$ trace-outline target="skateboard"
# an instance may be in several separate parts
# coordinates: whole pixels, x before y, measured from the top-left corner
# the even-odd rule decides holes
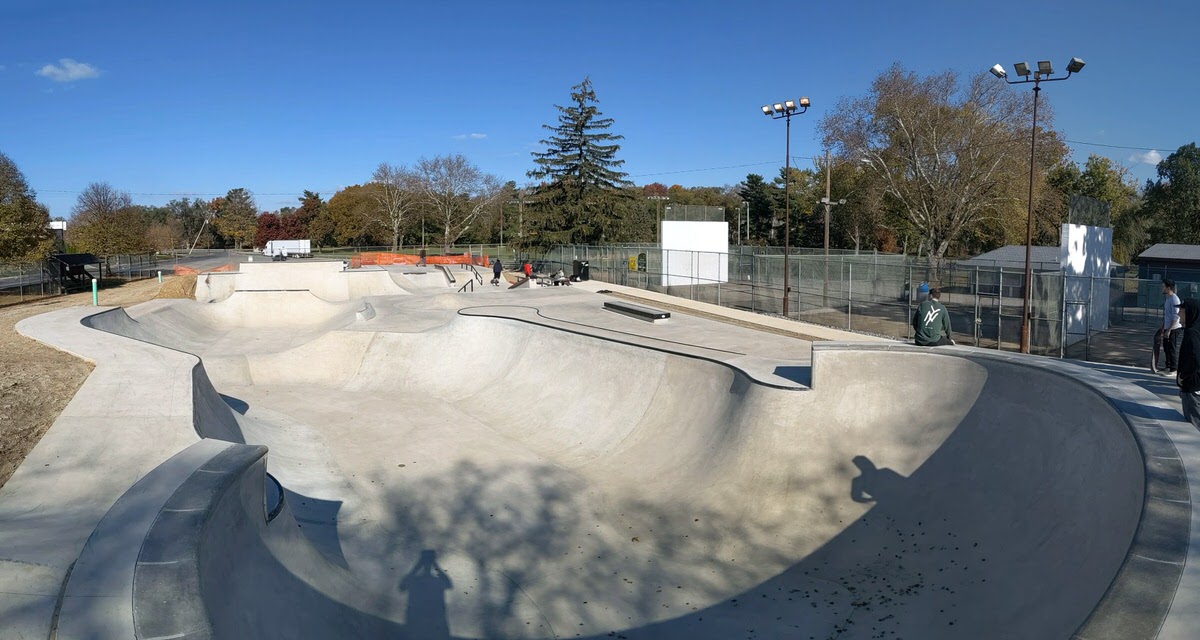
[[[1159,328],[1155,333],[1153,338],[1152,361],[1151,359],[1150,371],[1153,373],[1158,373],[1159,355],[1163,348],[1164,332],[1162,328]]]

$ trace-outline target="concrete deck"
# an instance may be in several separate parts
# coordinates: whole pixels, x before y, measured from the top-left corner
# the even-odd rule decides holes
[[[573,287],[448,293],[440,287],[335,302],[304,290],[234,289],[220,302],[158,301],[128,310],[72,309],[25,320],[21,332],[94,360],[98,369],[0,495],[0,618],[13,637],[130,637],[182,637],[807,638],[1187,638],[1200,622],[1197,525],[1190,485],[1200,479],[1200,436],[1161,398],[1106,371],[1037,358],[957,347],[925,350],[886,341],[835,342],[846,333],[673,299],[656,301],[695,310],[658,325],[603,311],[599,283]]]

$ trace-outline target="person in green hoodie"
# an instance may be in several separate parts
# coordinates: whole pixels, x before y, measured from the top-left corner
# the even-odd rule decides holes
[[[941,291],[937,288],[932,288],[929,294],[929,298],[919,305],[912,319],[912,324],[915,334],[915,345],[920,346],[939,346],[956,344],[950,337],[951,327],[948,311],[940,301]]]

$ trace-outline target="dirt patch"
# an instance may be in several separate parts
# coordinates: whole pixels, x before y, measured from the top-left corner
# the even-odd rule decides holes
[[[197,282],[197,275],[181,275],[169,279],[165,279],[161,289],[156,297],[163,298],[194,299]]]
[[[89,362],[22,336],[15,331],[15,324],[25,318],[63,308],[91,304],[91,293],[87,292],[0,308],[0,430],[0,487],[5,483],[65,407],[93,368]],[[176,278],[169,278],[161,285],[154,279],[132,282],[100,290],[99,302],[107,306],[129,306],[153,299]]]

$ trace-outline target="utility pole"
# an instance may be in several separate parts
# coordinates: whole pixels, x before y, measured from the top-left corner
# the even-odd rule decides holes
[[[830,238],[829,232],[831,204],[831,172],[830,151],[827,147],[825,154],[826,183],[825,186],[824,211],[824,250],[826,265],[826,271],[828,262]]]
[[[824,298],[828,299],[828,284],[829,276],[828,272],[830,236],[830,220],[832,207],[836,205],[843,205],[847,202],[844,198],[834,202],[831,198],[831,155],[828,148],[825,153],[825,171],[826,175],[825,196],[820,201],[824,206],[824,271],[823,294]]]

